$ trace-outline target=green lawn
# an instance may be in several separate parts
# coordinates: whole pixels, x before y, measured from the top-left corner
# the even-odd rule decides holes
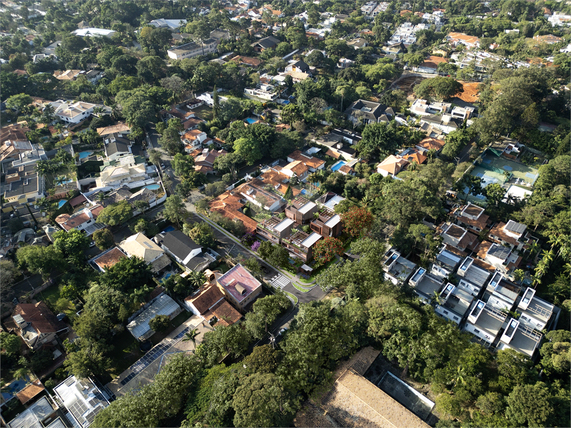
[[[110,380],[118,376],[145,354],[139,350],[139,343],[126,328],[122,333],[120,333],[113,337],[111,344],[113,347],[109,354],[112,361],[111,367],[109,368],[108,373],[110,377]]]
[[[293,286],[298,290],[303,293],[311,291],[310,290],[310,289],[302,287],[302,286],[294,282],[292,282]]]
[[[59,313],[59,312],[56,308],[56,302],[61,298],[59,285],[56,284],[40,292],[36,297],[38,300],[40,299],[48,304],[49,307],[54,308],[54,312]],[[63,311],[68,317],[71,322],[77,317],[76,312],[76,307],[70,300],[69,303]]]
[[[211,108],[205,105],[203,105],[193,110],[193,111],[196,115],[197,116],[204,120],[208,121],[212,120],[213,113]]]

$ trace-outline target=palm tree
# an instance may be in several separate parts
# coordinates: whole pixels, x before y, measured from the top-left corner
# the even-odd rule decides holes
[[[31,370],[27,367],[21,367],[13,372],[13,376],[15,379],[24,380],[28,377],[27,376],[31,373]]]
[[[206,282],[206,278],[204,274],[200,272],[196,272],[192,271],[187,277],[188,282],[190,286],[194,289],[198,289]]]
[[[184,338],[181,340],[184,341],[192,341],[192,342],[196,348],[196,337],[197,337],[199,333],[196,328],[194,328],[184,335]]]
[[[465,368],[461,366],[458,366],[456,372],[452,381],[455,385],[465,385],[466,383],[465,379],[464,378],[466,374],[465,372]]]

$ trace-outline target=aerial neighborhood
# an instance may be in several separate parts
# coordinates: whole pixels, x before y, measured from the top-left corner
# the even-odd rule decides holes
[[[569,427],[571,411],[571,208],[571,2],[508,0],[484,1],[200,0],[8,0],[0,2],[0,358],[0,425],[15,428],[247,426],[252,427]]]

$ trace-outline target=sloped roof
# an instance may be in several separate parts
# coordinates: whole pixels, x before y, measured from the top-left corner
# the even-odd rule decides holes
[[[224,295],[218,287],[214,285],[215,286],[209,286],[203,290],[198,295],[194,297],[190,296],[185,299],[185,301],[189,301],[198,311],[202,316],[211,309],[216,304],[222,299],[224,299]]]
[[[138,233],[131,236],[122,241],[119,246],[130,256],[138,257],[149,263],[158,257],[164,254],[164,251],[155,243],[148,238],[142,233]]]
[[[381,169],[386,171],[393,175],[398,174],[405,166],[409,164],[407,160],[397,157],[393,155],[390,155],[381,162],[377,167],[377,169]]]
[[[57,318],[44,302],[38,302],[35,304],[18,304],[14,309],[12,316],[20,315],[25,321],[30,323],[34,329],[40,333],[54,333],[63,330],[67,328],[66,324],[58,320]]]

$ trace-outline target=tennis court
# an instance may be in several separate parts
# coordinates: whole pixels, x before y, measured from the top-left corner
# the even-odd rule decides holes
[[[538,177],[538,169],[530,166],[501,157],[496,156],[488,151],[483,157],[481,165],[485,168],[493,168],[505,171],[511,173],[516,181],[516,184],[521,184],[531,186],[534,184]]]

